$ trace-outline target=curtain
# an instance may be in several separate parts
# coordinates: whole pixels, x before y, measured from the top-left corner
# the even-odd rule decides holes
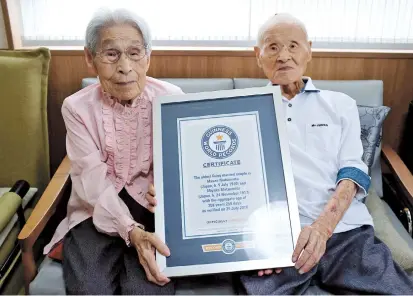
[[[285,12],[292,14],[304,22],[315,48],[348,49],[413,49],[413,0],[144,0],[24,0],[20,0],[23,32],[22,39],[23,45],[74,46],[84,44],[84,31],[89,20],[95,11],[101,7],[130,9],[146,20],[152,32],[154,46],[184,46],[249,47],[254,45],[258,29],[266,19],[276,13]]]

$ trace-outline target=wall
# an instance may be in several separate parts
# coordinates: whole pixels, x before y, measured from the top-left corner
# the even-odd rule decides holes
[[[413,99],[413,54],[397,54],[339,53],[313,53],[313,59],[309,66],[306,74],[314,79],[337,80],[347,80],[376,79],[384,81],[384,104],[393,108],[386,121],[384,128],[384,143],[390,144],[394,149],[398,148],[403,125],[409,102]],[[251,51],[233,52],[229,51],[213,52],[203,51],[199,52],[161,51],[154,51],[152,56],[150,69],[148,75],[155,77],[203,78],[220,77],[240,77],[259,78],[264,76],[256,65],[256,60]],[[49,85],[49,123],[52,172],[57,167],[65,154],[65,128],[61,116],[60,109],[64,98],[80,89],[82,78],[91,76],[84,62],[81,51],[52,51],[52,58]]]
[[[4,21],[2,9],[1,4],[0,7],[0,49],[3,49],[8,47],[7,39],[6,37]]]

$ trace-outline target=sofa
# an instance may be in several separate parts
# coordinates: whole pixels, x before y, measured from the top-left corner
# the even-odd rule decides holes
[[[23,270],[21,262],[21,252],[17,237],[39,195],[49,182],[50,176],[49,165],[47,115],[46,109],[47,103],[47,85],[50,56],[49,50],[45,48],[29,50],[0,50],[0,84],[1,88],[0,103],[0,294],[18,294],[23,284]]]
[[[409,272],[413,271],[413,240],[386,202],[382,200],[383,194],[381,159],[387,165],[389,170],[397,179],[401,194],[405,194],[412,199],[413,191],[413,176],[405,173],[407,169],[396,153],[390,147],[379,144],[377,148],[371,168],[372,187],[366,200],[367,205],[376,225],[376,233],[390,248],[396,261]],[[31,255],[33,244],[45,227],[48,221],[55,211],[65,192],[70,191],[69,161],[66,157],[58,169],[26,225],[19,236],[23,250],[23,260],[26,271],[26,287],[30,294],[65,294],[64,284],[61,264],[46,257],[38,268]],[[383,81],[366,80],[360,81],[314,81],[314,83],[317,88],[343,92],[355,99],[359,105],[372,106],[381,106],[383,102]],[[220,274],[216,275],[195,277],[191,281],[178,279],[176,287],[177,294],[242,294],[239,284],[230,274]],[[264,86],[269,82],[265,79],[236,78],[202,79],[161,78],[178,86],[186,93],[207,91],[235,89]],[[312,284],[305,294],[328,294],[329,292]],[[97,78],[85,78],[82,82],[82,87],[98,82]]]

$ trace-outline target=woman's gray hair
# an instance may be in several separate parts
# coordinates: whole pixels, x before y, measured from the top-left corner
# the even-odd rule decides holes
[[[307,40],[308,40],[308,35],[307,30],[303,22],[299,20],[299,19],[290,14],[286,13],[278,13],[269,18],[259,29],[257,39],[257,44],[259,47],[263,45],[264,39],[264,34],[275,25],[280,23],[287,24],[293,24],[298,26],[302,29],[306,36]]]
[[[96,53],[97,47],[100,40],[100,33],[102,29],[109,27],[113,25],[122,24],[129,24],[136,28],[142,35],[147,54],[150,55],[152,44],[151,35],[150,30],[145,20],[131,11],[125,9],[121,9],[111,10],[107,8],[102,8],[97,11],[89,22],[87,26],[85,40],[86,47],[94,56]]]

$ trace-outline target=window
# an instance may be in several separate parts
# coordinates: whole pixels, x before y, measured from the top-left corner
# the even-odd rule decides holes
[[[288,12],[298,17],[306,24],[310,38],[315,48],[350,49],[413,49],[413,0],[407,0],[149,0],[41,0],[20,0],[23,30],[22,41],[23,46],[45,45],[50,46],[75,46],[84,44],[84,32],[88,21],[96,9],[102,6],[114,8],[123,7],[135,11],[147,21],[152,31],[154,46],[180,46],[249,47],[255,44],[256,35],[259,27],[267,18],[278,12]]]

